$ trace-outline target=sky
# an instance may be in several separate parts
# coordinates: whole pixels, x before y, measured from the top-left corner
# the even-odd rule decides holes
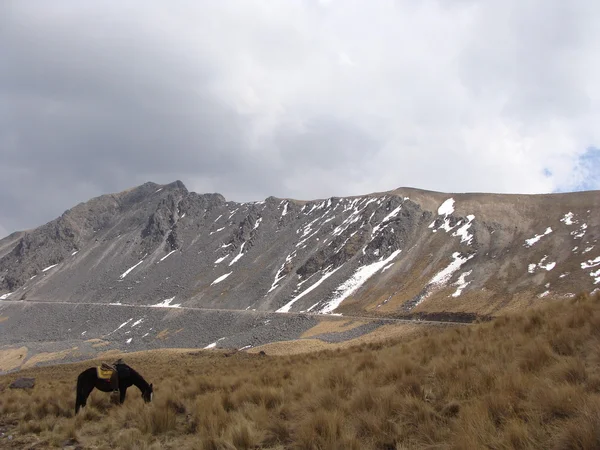
[[[234,201],[256,201],[271,196],[309,200],[411,187],[446,192],[544,193],[600,189],[600,2],[593,0],[368,0],[241,0],[237,1],[3,0],[0,6],[0,236],[46,223],[81,201],[151,181],[162,184],[180,180],[195,193],[217,192]]]

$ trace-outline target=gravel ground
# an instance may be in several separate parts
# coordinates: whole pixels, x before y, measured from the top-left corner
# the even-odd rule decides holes
[[[113,349],[130,352],[161,348],[204,348],[212,344],[214,348],[243,348],[254,347],[273,342],[300,339],[301,335],[319,322],[315,316],[253,311],[219,311],[131,306],[78,304],[31,304],[23,303],[0,303],[0,314],[8,319],[0,323],[0,350],[10,348],[26,346],[28,350],[24,363],[42,353],[62,352],[59,362],[69,362],[91,358],[101,352]],[[337,342],[352,339],[374,330],[386,322],[376,321],[339,333],[327,333],[313,337],[328,342]],[[52,364],[57,362],[55,358],[40,361],[36,364]]]

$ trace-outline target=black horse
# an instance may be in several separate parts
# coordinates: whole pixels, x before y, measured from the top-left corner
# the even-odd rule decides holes
[[[118,377],[118,388],[120,395],[120,404],[124,402],[128,388],[134,385],[141,391],[143,400],[147,403],[152,401],[153,393],[153,385],[147,383],[143,377],[131,367],[120,360],[113,364],[116,369]],[[75,413],[77,414],[80,408],[85,406],[88,397],[94,388],[104,392],[112,392],[115,388],[114,384],[109,380],[98,378],[97,367],[92,367],[82,372],[78,377],[77,382],[76,400]]]

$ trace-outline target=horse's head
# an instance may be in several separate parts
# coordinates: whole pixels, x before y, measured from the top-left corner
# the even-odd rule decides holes
[[[151,384],[150,383],[149,387],[142,392],[142,396],[143,400],[147,403],[152,401],[153,395],[153,385]]]

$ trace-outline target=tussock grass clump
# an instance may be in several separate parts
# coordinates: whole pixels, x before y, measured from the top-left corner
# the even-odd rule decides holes
[[[155,386],[154,402],[146,405],[135,388],[130,388],[125,405],[115,405],[108,394],[94,392],[83,410],[74,417],[75,381],[79,372],[93,363],[76,364],[26,370],[17,375],[36,376],[36,387],[28,391],[6,390],[0,393],[1,424],[14,435],[14,449],[36,444],[36,448],[59,447],[68,438],[87,448],[160,449],[164,448],[217,450],[230,449],[398,449],[421,448],[452,449],[490,448],[499,449],[600,449],[600,296],[582,295],[573,300],[545,303],[527,312],[499,317],[492,321],[469,326],[429,328],[426,333],[402,340],[377,342],[341,350],[283,357],[261,356],[238,352],[225,358],[222,353],[163,351],[125,356],[128,362],[148,378]],[[2,385],[18,376],[13,374],[0,381]]]

